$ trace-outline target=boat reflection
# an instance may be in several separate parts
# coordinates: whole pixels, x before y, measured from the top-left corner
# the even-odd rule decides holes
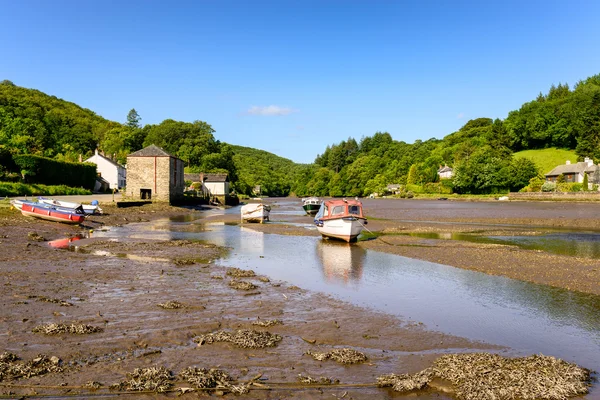
[[[318,240],[316,246],[317,258],[320,262],[324,277],[326,281],[347,284],[351,282],[357,282],[361,280],[363,273],[363,264],[366,256],[366,252],[362,247],[342,242]]]

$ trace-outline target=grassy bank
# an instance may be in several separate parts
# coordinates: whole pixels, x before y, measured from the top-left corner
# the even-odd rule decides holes
[[[87,195],[92,194],[91,190],[70,187],[62,185],[27,184],[10,182],[0,182],[0,196],[4,197],[27,196],[46,196],[69,195]]]

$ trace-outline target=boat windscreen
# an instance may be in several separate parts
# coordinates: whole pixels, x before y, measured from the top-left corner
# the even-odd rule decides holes
[[[325,207],[324,202],[322,202],[318,211],[314,219],[316,220],[321,219],[324,215]]]

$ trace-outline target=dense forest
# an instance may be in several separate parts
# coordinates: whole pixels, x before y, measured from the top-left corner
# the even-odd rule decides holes
[[[513,157],[513,152],[554,147],[574,150],[580,159],[588,156],[598,162],[600,158],[600,74],[577,83],[572,89],[566,84],[552,85],[547,94],[540,93],[536,99],[511,112],[504,120],[485,118],[471,120],[458,130],[439,139],[418,140],[411,144],[394,140],[388,132],[378,132],[358,139],[351,138],[328,146],[316,158],[313,164],[298,164],[264,151],[220,142],[215,136],[215,131],[209,123],[202,121],[185,122],[168,119],[158,124],[141,125],[141,116],[132,108],[123,123],[106,120],[92,111],[33,89],[20,87],[7,80],[0,82],[0,180],[8,176],[14,166],[10,158],[20,154],[32,154],[64,161],[76,162],[80,157],[87,158],[97,148],[123,164],[128,154],[153,143],[183,160],[188,172],[228,172],[235,190],[242,194],[251,194],[256,186],[260,186],[262,194],[274,196],[298,195],[337,196],[360,196],[384,192],[387,184],[400,184],[411,190],[436,193],[499,193],[523,188],[546,171],[540,171],[533,161],[522,157]],[[454,177],[450,180],[440,180],[437,171],[442,164],[454,168]]]

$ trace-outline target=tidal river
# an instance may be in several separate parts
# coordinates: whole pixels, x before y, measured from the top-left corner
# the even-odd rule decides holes
[[[527,355],[538,353],[555,356],[591,369],[600,370],[600,297],[510,279],[363,249],[357,246],[323,240],[316,236],[287,236],[258,232],[241,225],[218,223],[211,224],[201,220],[182,222],[164,220],[140,224],[131,224],[96,233],[96,237],[202,240],[232,249],[227,256],[217,261],[221,265],[250,269],[276,280],[282,280],[305,289],[327,293],[341,300],[397,316],[408,323],[423,323],[428,329],[509,347],[512,355]],[[305,229],[314,229],[307,222]],[[283,213],[297,211],[281,209]]]

